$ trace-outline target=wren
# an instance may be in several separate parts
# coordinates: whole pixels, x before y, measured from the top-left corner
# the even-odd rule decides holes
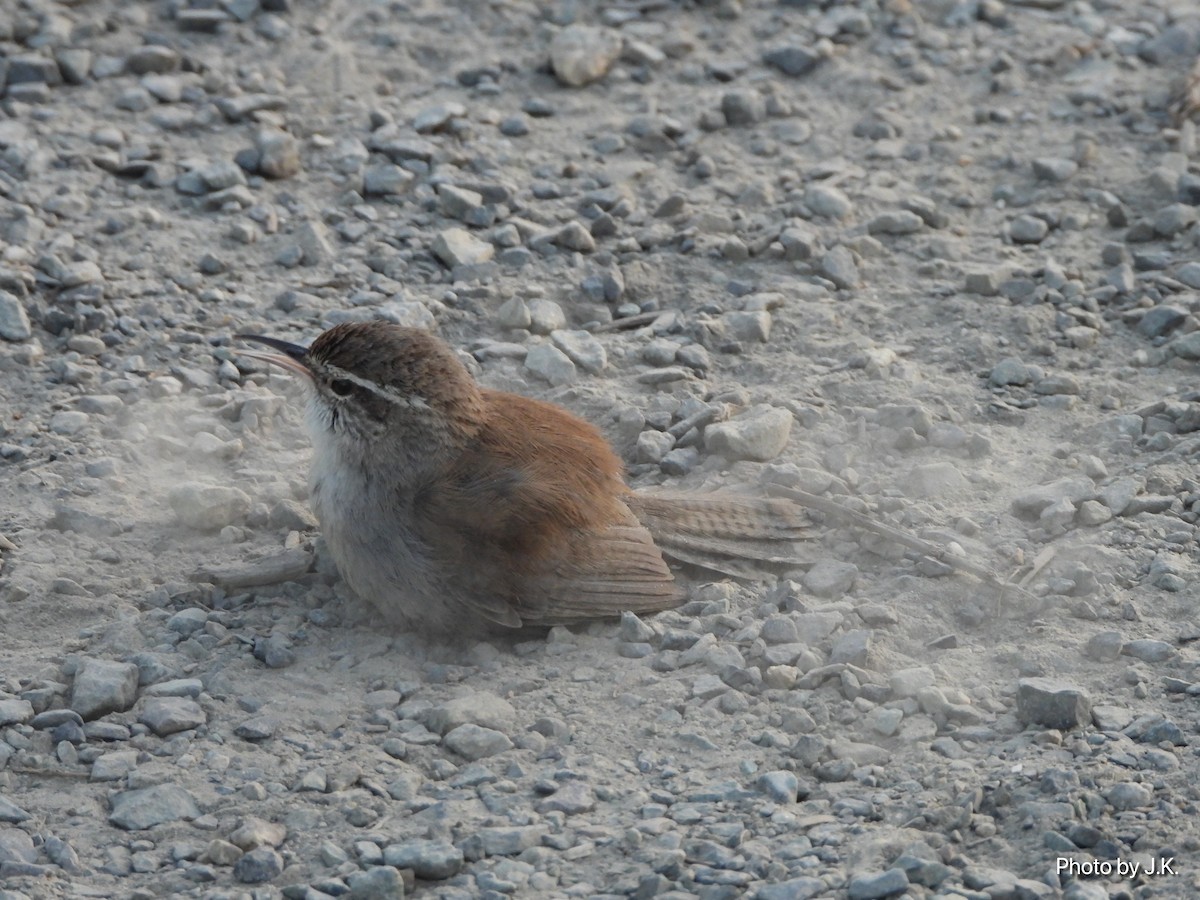
[[[337,325],[319,335],[307,348],[270,337],[237,335],[272,349],[245,353],[299,375],[307,396],[306,424],[314,447],[310,476],[311,502],[331,554],[345,582],[389,623],[428,633],[446,635],[573,623],[616,616],[626,610],[645,615],[676,606],[685,598],[666,559],[742,576],[758,564],[795,562],[797,543],[807,539],[810,523],[804,511],[788,501],[730,494],[634,491],[624,482],[622,461],[596,427],[556,405],[480,386],[447,344],[427,331],[377,321]]]

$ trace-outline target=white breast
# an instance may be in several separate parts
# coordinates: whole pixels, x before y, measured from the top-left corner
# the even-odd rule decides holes
[[[368,477],[362,467],[347,459],[337,437],[324,427],[311,428],[314,452],[310,475],[311,502],[327,544],[343,578],[358,595],[373,605],[391,623],[405,625],[425,617],[419,614],[439,592],[431,567],[410,527],[412,507],[399,488]]]

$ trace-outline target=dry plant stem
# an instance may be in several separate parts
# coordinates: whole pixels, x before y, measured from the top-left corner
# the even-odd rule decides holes
[[[673,311],[668,309],[661,309],[618,319],[591,329],[592,333],[604,333],[630,329],[651,324],[661,317]]]
[[[311,570],[314,558],[311,550],[300,547],[269,556],[252,562],[224,567],[205,567],[193,573],[191,580],[213,584],[225,589],[232,589],[267,585],[291,581],[303,576]]]
[[[79,780],[87,780],[91,777],[89,771],[74,771],[58,768],[35,768],[16,766],[10,766],[8,771],[18,774],[36,775],[40,777],[65,778]]]
[[[1197,57],[1177,89],[1175,97],[1168,108],[1177,128],[1200,111],[1200,57]]]
[[[1039,553],[1030,566],[1029,571],[1023,575],[1017,583],[1022,588],[1026,586],[1044,570],[1054,558],[1057,554],[1057,548],[1051,546],[1047,546]]]
[[[973,575],[1000,591],[1002,600],[1005,592],[1013,591],[1029,599],[1033,599],[1029,593],[1020,587],[1000,578],[989,570],[968,560],[950,554],[945,549],[906,532],[881,523],[870,517],[845,507],[831,500],[799,490],[778,485],[771,485],[768,490],[772,495],[789,499],[807,508],[825,513],[845,523],[878,535],[906,547],[958,571]]]

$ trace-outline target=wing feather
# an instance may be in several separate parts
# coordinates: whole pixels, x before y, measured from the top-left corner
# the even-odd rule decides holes
[[[628,492],[621,477],[621,463],[599,432],[561,409],[526,398],[488,393],[484,397],[493,407],[478,441],[416,496],[415,513],[423,542],[437,554],[439,569],[453,573],[454,599],[479,617],[504,627],[562,624],[618,615],[622,611],[652,612],[676,606],[683,598],[650,533],[626,507]]]

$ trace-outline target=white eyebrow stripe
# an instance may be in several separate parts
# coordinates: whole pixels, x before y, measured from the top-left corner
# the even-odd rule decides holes
[[[415,395],[404,395],[388,387],[383,386],[333,365],[326,363],[324,367],[331,379],[344,379],[375,394],[388,401],[407,408],[426,409],[430,408],[427,400],[423,397]]]

